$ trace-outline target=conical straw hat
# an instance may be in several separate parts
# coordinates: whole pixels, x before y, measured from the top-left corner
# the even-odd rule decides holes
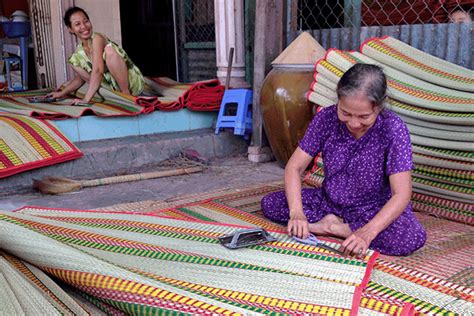
[[[279,64],[309,64],[314,65],[318,59],[324,58],[326,51],[308,32],[302,32],[274,61],[273,59],[272,65]]]

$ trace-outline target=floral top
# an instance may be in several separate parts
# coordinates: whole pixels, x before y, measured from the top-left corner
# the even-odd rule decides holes
[[[90,40],[92,43],[92,38],[99,34],[105,38],[107,43],[106,45],[111,45],[115,50],[124,60],[128,69],[128,74],[129,88],[132,95],[138,95],[143,91],[145,83],[143,75],[139,69],[132,61],[127,54],[122,48],[102,34],[94,32]],[[90,74],[92,70],[92,62],[84,49],[82,43],[79,43],[74,53],[70,57],[68,61],[73,66],[82,68]],[[119,85],[108,70],[105,69],[102,80],[102,86],[111,90],[120,91]],[[105,64],[105,51],[103,57]]]
[[[374,124],[360,139],[356,140],[337,116],[337,109],[335,105],[324,109],[314,117],[299,145],[302,150],[312,156],[322,152],[325,178],[322,189],[326,207],[333,209],[338,209],[342,212],[352,213],[355,219],[365,213],[378,212],[383,205],[391,198],[391,191],[388,177],[392,174],[408,171],[413,168],[412,155],[412,150],[409,132],[403,121],[394,113],[388,110],[383,110],[378,116]],[[406,211],[411,209],[411,204],[409,204]]]

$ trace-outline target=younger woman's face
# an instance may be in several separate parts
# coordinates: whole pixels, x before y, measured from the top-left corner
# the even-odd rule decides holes
[[[72,14],[70,18],[71,26],[69,27],[69,31],[74,34],[81,40],[85,40],[89,39],[92,35],[92,24],[84,13],[80,11],[76,12],[77,13]]]
[[[359,139],[373,126],[380,111],[380,106],[374,106],[372,101],[371,101],[362,93],[360,93],[355,95],[342,97],[339,100],[337,106],[337,113],[339,120],[345,124],[347,128],[354,138]]]

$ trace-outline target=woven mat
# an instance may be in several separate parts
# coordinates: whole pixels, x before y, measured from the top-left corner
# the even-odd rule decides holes
[[[199,195],[183,198],[173,202],[175,206],[168,204],[165,208],[157,210],[149,201],[147,208],[143,203],[124,204],[106,208],[110,211],[130,211],[136,208],[140,208],[139,212],[143,214],[159,214],[171,216],[181,216],[187,218],[198,218],[204,214],[209,220],[216,220],[223,218],[233,223],[243,223],[247,225],[266,225],[270,228],[275,229],[274,223],[263,224],[259,222],[263,217],[261,210],[260,201],[262,197],[270,192],[282,190],[284,185],[276,183],[272,185],[261,185],[243,190],[222,192],[217,191],[199,199]],[[472,233],[473,227],[462,223],[474,224],[474,205],[435,197],[422,194],[413,193],[412,202],[418,211],[416,214],[428,231],[429,238],[427,244],[421,251],[422,257],[433,258],[432,250],[441,253],[448,253],[456,249],[455,243],[461,244]],[[453,279],[465,269],[465,265],[458,262],[446,270],[442,265],[437,265],[436,269],[431,269],[425,271],[439,278],[448,280]],[[420,252],[408,257],[393,257],[398,264],[405,258],[409,260]],[[444,244],[437,241],[443,238],[450,241],[449,247],[444,248]],[[467,281],[469,286],[474,286],[474,280]],[[473,259],[464,263],[473,266]],[[453,234],[445,233],[452,228]],[[442,227],[446,227],[446,231],[442,231]],[[474,242],[470,247],[474,247]],[[452,219],[447,220],[442,218]]]
[[[81,157],[82,153],[56,128],[46,121],[20,115],[0,113],[0,179],[23,171],[63,162]]]
[[[387,78],[388,88],[387,93],[389,97],[399,101],[429,109],[452,112],[462,112],[471,113],[474,105],[474,97],[471,93],[445,88],[423,81],[399,71],[386,65],[381,64],[369,57],[357,52],[349,52],[331,49],[327,52],[326,60],[342,71],[346,71],[352,66],[357,63],[362,63],[377,64],[383,67]]]
[[[473,170],[454,170],[416,164],[413,173],[413,190],[412,199],[414,211],[426,212],[433,215],[471,225],[474,224],[474,192],[472,182],[474,175]],[[315,163],[311,170],[307,172],[304,178],[304,182],[309,185],[316,187],[320,187],[324,179],[323,161],[319,156],[315,161]],[[448,179],[456,184],[449,183]],[[418,156],[415,152],[414,157]],[[440,158],[434,158],[435,161]]]
[[[38,267],[42,270],[107,304],[129,313],[179,312],[199,314],[248,313],[316,313],[330,315],[356,315],[362,298],[362,291],[368,281],[377,253],[369,252],[365,259],[344,258],[320,248],[295,243],[285,234],[271,232],[279,241],[235,251],[224,248],[218,242],[217,237],[233,232],[237,226],[136,214],[113,214],[109,212],[43,209],[29,207],[13,213],[0,213],[2,249]],[[411,304],[400,304],[400,310]]]
[[[84,306],[84,304],[78,304],[75,299],[68,294],[61,288],[48,276],[42,271],[34,266],[0,250],[0,310],[2,315],[55,315],[60,313],[64,315],[96,315],[101,312],[93,306]]]
[[[181,83],[166,77],[155,77],[151,78],[146,78],[146,86],[145,93],[157,96],[149,97],[137,97],[136,103],[145,107],[152,107],[155,109],[165,111],[173,111],[185,108],[194,111],[218,111],[221,103],[225,88],[220,83],[217,79],[201,81],[193,83]]]
[[[373,271],[367,290],[362,293],[360,302],[359,313],[371,314],[377,312],[384,314],[394,314],[404,312],[410,314],[410,308],[415,308],[418,312],[429,314],[429,310],[441,313],[447,313],[456,311],[460,314],[464,314],[472,308],[472,290],[467,288],[473,286],[472,271],[474,266],[473,249],[472,226],[452,222],[424,214],[416,213],[419,218],[428,231],[428,241],[424,248],[409,257],[392,257],[384,256],[384,260],[376,260],[375,265],[377,272]],[[225,219],[235,223],[244,223],[248,226],[261,225],[262,216],[260,206],[261,197],[270,192],[283,189],[280,182],[270,185],[260,185],[247,189],[228,189],[216,191],[205,195],[201,194],[160,202],[154,204],[149,201],[119,205],[107,208],[107,211],[90,211],[78,216],[78,212],[73,212],[74,217],[95,217],[90,212],[128,213],[113,215],[108,214],[107,219],[116,216],[129,216],[136,207],[141,215],[146,215],[150,218],[166,215],[171,217],[191,219],[203,216],[211,220]],[[45,210],[31,208],[22,210],[18,213],[47,214]],[[103,227],[116,226],[111,221],[98,226]],[[272,224],[267,222],[266,227],[280,229]],[[449,261],[449,270],[446,266],[440,258]],[[165,205],[166,209],[157,209],[153,207]],[[59,210],[53,217],[66,213]],[[81,229],[92,224],[81,223]],[[121,238],[124,236],[118,233],[112,238]],[[335,240],[324,239],[329,243]],[[146,219],[147,224],[154,221]],[[321,254],[331,255],[322,251]],[[193,252],[194,246],[190,247]]]
[[[446,111],[435,110],[399,101],[393,95],[387,99],[386,106],[398,114],[404,117],[408,117],[426,121],[444,124],[453,125],[451,130],[462,132],[466,130],[471,131],[474,124],[474,115],[471,105],[471,113]],[[311,84],[310,90],[307,94],[308,99],[313,102],[324,107],[337,103],[337,97],[335,91],[337,83],[343,74],[340,69],[325,60],[320,60],[315,67],[316,71],[314,77],[315,81]],[[389,82],[389,92],[393,90],[390,89],[390,79]],[[460,125],[465,125],[462,127],[457,127]],[[330,93],[327,89],[331,90]]]
[[[381,38],[375,38],[369,39],[362,44],[360,48],[360,52],[380,62],[418,78],[438,85],[464,91],[469,91],[474,92],[474,71],[446,61],[428,54],[390,36],[386,36]]]
[[[472,307],[472,291],[465,288],[474,286],[472,275],[474,267],[474,259],[471,255],[474,251],[474,244],[472,236],[474,227],[434,217],[430,214],[415,213],[428,231],[428,240],[426,246],[409,257],[394,257],[384,256],[384,260],[376,260],[377,277],[369,282],[368,291],[363,293],[360,312],[375,311],[387,311],[393,309],[391,314],[395,314],[396,306],[408,307],[403,303],[412,303],[417,311],[425,313],[429,310],[441,312],[457,311],[462,313]],[[273,229],[272,223],[265,224],[259,221],[263,218],[260,206],[260,200],[267,193],[283,189],[277,185],[268,186],[262,185],[246,190],[240,190],[236,192],[219,193],[200,202],[196,202],[195,198],[187,200],[188,204],[180,205],[163,210],[155,210],[148,208],[148,215],[157,214],[199,219],[202,215],[211,220],[225,220],[235,223],[245,223],[249,225],[260,225]],[[471,222],[473,211],[472,206],[453,201],[442,200],[438,198],[415,195],[416,201],[422,201],[426,205],[440,205],[446,214],[448,208],[464,208],[464,214],[457,214],[459,220],[464,220],[469,213]],[[463,306],[454,306],[457,301]],[[117,206],[117,211],[125,206]],[[142,208],[141,212],[147,213],[146,209]],[[447,261],[451,265],[446,269]],[[245,217],[243,212],[248,213]]]
[[[41,97],[47,94],[50,90],[36,90],[21,92],[6,93],[0,95],[0,111],[21,114],[39,118],[54,119],[77,118],[86,114],[93,114],[101,117],[118,116],[132,116],[144,113],[149,113],[155,109],[151,106],[145,106],[134,104],[135,97],[112,91],[100,87],[98,94],[93,98],[91,107],[79,106],[70,106],[71,101],[74,96],[52,103],[30,103],[29,99],[36,97]],[[87,84],[84,84],[75,94],[77,97],[82,98],[87,90]]]
[[[146,91],[149,97],[136,97],[101,88],[91,102],[92,107],[78,106],[70,106],[73,97],[83,98],[88,87],[85,83],[79,90],[65,99],[51,103],[30,103],[31,98],[45,96],[51,90],[35,90],[0,94],[0,112],[16,113],[39,118],[54,119],[76,118],[88,114],[96,115],[101,117],[124,116],[131,116],[148,113],[156,110],[169,111],[176,111],[185,107],[194,111],[219,111],[224,89],[217,79],[202,81],[194,83],[180,83],[165,77],[146,78]]]

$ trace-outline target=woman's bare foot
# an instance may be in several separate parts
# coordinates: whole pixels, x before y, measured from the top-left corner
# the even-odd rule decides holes
[[[309,231],[317,235],[328,235],[340,237],[344,238],[350,235],[352,232],[348,225],[349,224],[344,224],[342,219],[332,214],[328,214],[318,222],[309,224]]]

